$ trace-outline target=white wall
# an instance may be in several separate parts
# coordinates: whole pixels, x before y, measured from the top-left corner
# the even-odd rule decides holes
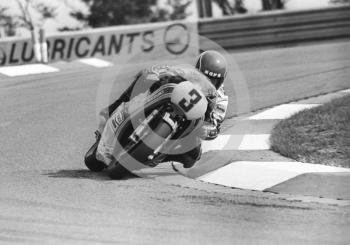
[[[320,8],[329,6],[332,4],[329,4],[329,0],[288,0],[286,4],[286,9],[293,10],[305,9],[316,8]]]
[[[330,6],[329,1],[330,0],[287,0],[286,5],[286,9],[289,10],[297,10],[314,8],[318,8]],[[244,3],[248,11],[248,14],[253,14],[261,11],[262,7],[262,1],[260,0],[245,0]],[[218,17],[222,15],[221,10],[218,6],[218,5],[214,3],[213,6],[213,13],[214,17]],[[229,2],[234,2],[234,0],[229,0]]]
[[[54,19],[48,20],[44,23],[44,27],[48,33],[54,32],[59,28],[65,26],[74,27],[81,26],[81,23],[80,23],[69,15],[69,9],[62,1],[54,0],[47,1],[41,0],[36,0],[35,1],[49,3],[53,6],[57,7],[58,16]],[[286,9],[292,10],[312,8],[325,7],[329,6],[329,0],[288,0],[286,5]],[[248,13],[252,14],[256,13],[260,11],[262,7],[261,0],[245,0],[245,5],[248,10]],[[20,14],[18,6],[15,0],[0,0],[0,6],[7,6],[11,9],[8,11],[12,14]],[[198,0],[193,0],[193,4],[190,6],[189,10],[192,14],[187,18],[190,20],[196,19],[198,15],[197,11],[196,2]],[[84,9],[85,6],[78,0],[66,0],[70,5],[77,9]],[[221,9],[215,4],[213,4],[213,13],[214,17],[221,17]],[[28,31],[24,29],[19,31],[19,35],[24,36],[30,35]],[[164,5],[168,0],[158,0],[160,5]],[[232,2],[235,0],[230,0],[228,1]]]

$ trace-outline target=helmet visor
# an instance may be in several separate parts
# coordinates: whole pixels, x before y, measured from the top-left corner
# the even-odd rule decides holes
[[[224,79],[221,77],[222,78],[218,78],[208,77],[213,85],[214,85],[217,90],[222,84]]]

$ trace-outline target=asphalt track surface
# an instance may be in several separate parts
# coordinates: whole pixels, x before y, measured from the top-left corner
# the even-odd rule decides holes
[[[83,164],[83,155],[93,141],[92,133],[96,127],[95,110],[96,93],[101,73],[112,68],[98,69],[75,62],[54,64],[63,72],[15,78],[0,77],[0,161],[1,165],[0,182],[0,244],[350,244],[350,207],[319,201],[301,202],[278,195],[219,187],[180,178],[178,182],[172,173],[164,173],[156,178],[141,179],[131,177],[121,181],[111,181],[103,174],[90,173]],[[249,85],[252,108],[266,106],[311,95],[345,88],[349,86],[350,64],[350,43],[345,42],[292,48],[241,53],[236,56]]]

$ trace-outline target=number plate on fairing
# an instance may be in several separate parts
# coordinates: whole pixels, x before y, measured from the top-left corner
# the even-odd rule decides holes
[[[188,81],[186,81],[176,85],[171,96],[171,102],[177,105],[183,112],[188,120],[194,120],[200,118],[205,114],[207,107],[207,101],[204,95],[199,89],[194,86],[194,84]]]

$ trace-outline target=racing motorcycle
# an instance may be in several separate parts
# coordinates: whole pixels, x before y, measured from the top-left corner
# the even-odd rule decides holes
[[[165,152],[169,153],[179,146],[179,142],[186,136],[200,127],[203,122],[208,103],[207,99],[208,91],[213,91],[214,87],[207,79],[201,79],[194,82],[186,81],[176,83],[169,83],[162,85],[144,98],[141,104],[136,102],[136,97],[125,104],[123,109],[128,111],[125,118],[122,116],[113,117],[109,118],[111,127],[113,128],[115,140],[113,153],[110,156],[112,160],[107,167],[107,172],[110,178],[115,179],[121,179],[131,172],[143,166],[148,167],[155,167],[165,159],[167,155]],[[86,162],[90,159],[84,159],[87,166],[91,171],[102,170],[101,162]]]

